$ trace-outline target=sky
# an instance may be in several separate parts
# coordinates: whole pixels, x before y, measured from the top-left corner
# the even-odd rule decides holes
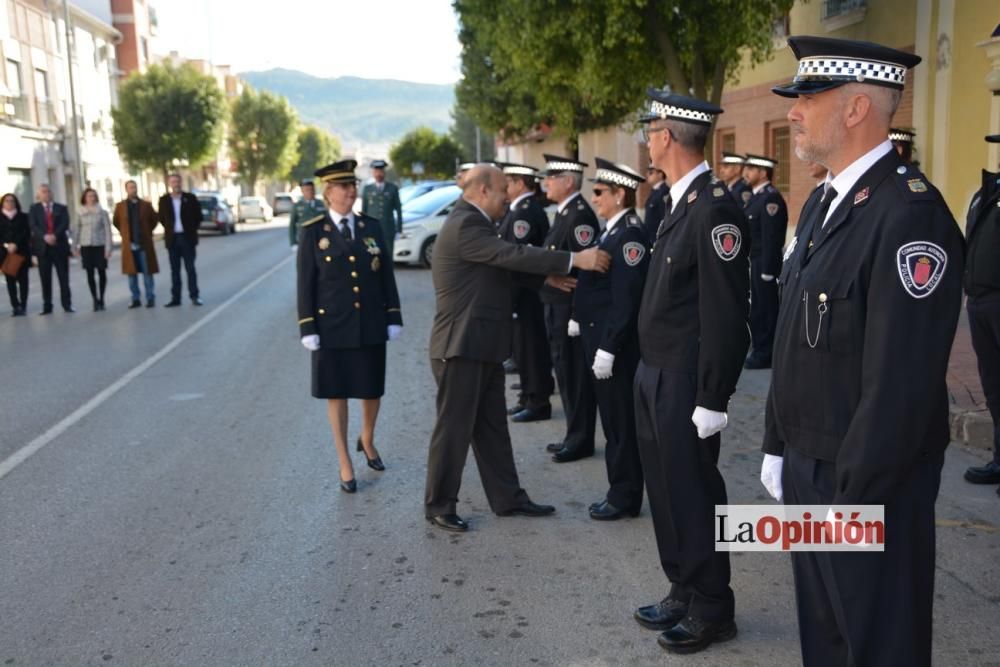
[[[457,19],[448,0],[278,0],[150,0],[158,15],[159,31],[154,43],[154,50],[161,55],[175,50],[185,57],[210,59],[217,65],[231,65],[234,72],[280,68],[296,69],[323,78],[351,76],[443,84],[455,83],[459,77],[460,48]]]

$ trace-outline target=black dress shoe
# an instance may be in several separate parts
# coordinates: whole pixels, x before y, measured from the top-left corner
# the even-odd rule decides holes
[[[520,423],[547,420],[551,418],[551,406],[546,406],[541,408],[526,408],[515,414],[511,417],[512,421]]]
[[[53,310],[53,309],[50,305],[50,307],[44,307],[42,311],[38,314],[45,316],[43,315],[47,315],[52,314]]]
[[[149,299],[146,304],[146,308],[151,308],[155,307],[155,299]]]
[[[771,361],[757,358],[750,356],[745,360],[744,367],[746,369],[767,369],[771,368]]]
[[[555,512],[555,507],[548,505],[543,505],[537,504],[531,501],[527,501],[526,503],[506,511],[498,512],[498,516],[520,516],[537,517],[549,515]]]
[[[688,604],[678,600],[667,597],[658,603],[638,608],[634,614],[635,620],[642,626],[648,629],[660,631],[669,630],[686,617],[688,609]]]
[[[369,467],[377,471],[384,471],[385,467],[380,456],[377,456],[373,459],[369,459],[365,453],[366,460]],[[357,441],[357,451],[364,451],[364,450],[361,438],[359,437]]]
[[[194,297],[191,299],[191,303],[195,306],[202,306],[204,302],[202,300],[200,297]]]
[[[564,447],[555,452],[552,458],[553,461],[559,463],[572,462],[593,456],[594,452],[575,448],[571,449]]]
[[[72,306],[67,306],[69,307],[64,307],[64,312],[68,314],[71,314],[76,312],[74,307]]]
[[[356,479],[346,480],[340,480],[340,487],[343,492],[351,494],[355,493],[357,489]]]
[[[687,616],[673,627],[661,634],[658,638],[658,644],[670,653],[687,654],[698,652],[705,649],[713,643],[726,641],[735,637],[737,633],[737,626],[731,618],[721,621],[709,621],[693,617]]]
[[[967,469],[964,475],[965,480],[974,484],[996,484],[1000,483],[1000,464],[992,461],[983,466],[971,467]]]
[[[181,301],[174,299],[172,299],[172,300],[167,303],[166,303],[164,307],[169,308],[177,307],[181,305]]]
[[[454,532],[466,532],[468,529],[468,523],[456,514],[446,514],[429,517],[426,518],[431,524],[442,529]]]
[[[619,509],[606,500],[596,507],[589,509],[589,518],[600,521],[614,521],[629,516],[633,518],[639,515],[639,510],[629,510]]]
[[[556,443],[550,443],[546,445],[545,450],[551,453],[555,453],[559,451],[564,448],[564,444],[560,442]]]
[[[508,416],[512,416],[517,414],[525,410],[525,406],[520,404],[507,408],[506,412]]]
[[[128,307],[129,309],[133,309],[140,308],[142,304],[140,300],[132,300]]]

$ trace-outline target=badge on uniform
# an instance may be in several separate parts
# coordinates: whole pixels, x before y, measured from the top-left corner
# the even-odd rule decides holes
[[[381,255],[381,250],[378,245],[374,238],[370,237],[364,238],[364,242],[367,248],[368,253],[372,255]]]
[[[768,214],[773,217],[778,213],[780,207],[778,203],[768,203],[765,208]]]
[[[741,194],[742,202],[743,200],[744,205],[749,201],[753,193],[749,190],[744,190]]]
[[[867,200],[869,196],[870,192],[870,188],[866,186],[865,188],[858,192],[855,196],[854,200],[853,205],[856,206]]]
[[[332,230],[332,228],[330,224],[328,223],[326,224],[324,224],[323,231],[327,232],[331,232]]]
[[[741,231],[736,225],[728,224],[723,224],[712,229],[711,235],[714,248],[719,257],[725,261],[731,261],[738,255],[741,245]]]
[[[723,188],[719,187],[717,187],[713,189],[713,196],[717,198],[724,196],[724,192]]]
[[[518,220],[513,223],[513,230],[515,238],[519,239],[524,239],[530,232],[531,228],[530,223],[524,220]]]
[[[923,193],[928,191],[928,187],[923,181],[922,179],[917,178],[913,179],[910,179],[906,182],[910,190],[915,193]]]
[[[947,263],[947,253],[939,246],[933,243],[924,241],[906,243],[897,250],[897,269],[904,288],[909,295],[915,298],[923,298],[929,296],[940,282],[944,274]]]
[[[697,191],[693,191],[688,194],[687,199],[687,203],[690,204],[696,200],[697,196]]]
[[[319,249],[324,251],[328,249],[330,245],[330,241],[329,238],[324,237],[319,240],[318,245]]]
[[[371,269],[373,272],[377,272],[380,270],[381,264],[380,258],[378,256],[374,256],[371,261]]]
[[[623,254],[625,261],[628,266],[636,266],[642,259],[646,251],[645,247],[642,243],[636,242],[628,242],[623,245]]]
[[[594,228],[589,225],[578,225],[574,230],[574,237],[578,244],[585,247],[588,246],[593,239],[594,235]]]

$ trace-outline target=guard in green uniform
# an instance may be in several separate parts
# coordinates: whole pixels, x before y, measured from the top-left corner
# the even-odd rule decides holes
[[[303,222],[314,218],[325,213],[325,207],[322,201],[315,198],[315,187],[312,179],[305,179],[299,182],[303,197],[295,203],[291,212],[289,223],[290,244],[294,249],[298,242],[299,230]]]
[[[393,248],[395,235],[402,232],[402,211],[398,188],[394,183],[385,182],[385,171],[387,164],[384,160],[374,160],[371,165],[374,182],[366,185],[362,192],[362,212],[367,215],[379,220],[384,241],[388,247],[390,262],[393,255]]]

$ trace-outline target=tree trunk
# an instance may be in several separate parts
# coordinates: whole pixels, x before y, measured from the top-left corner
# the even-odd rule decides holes
[[[709,101],[717,106],[721,106],[721,99],[724,88],[725,80],[726,63],[720,59],[715,65],[712,75],[712,84],[711,93]],[[712,163],[714,159],[714,152],[715,124],[713,122],[712,131],[709,135],[706,145],[706,158]]]
[[[658,11],[659,3],[652,1],[647,3],[645,10],[646,24],[657,46],[666,71],[667,80],[672,89],[676,92],[687,95],[690,89],[690,83],[684,72],[678,53],[668,33],[663,27]]]

